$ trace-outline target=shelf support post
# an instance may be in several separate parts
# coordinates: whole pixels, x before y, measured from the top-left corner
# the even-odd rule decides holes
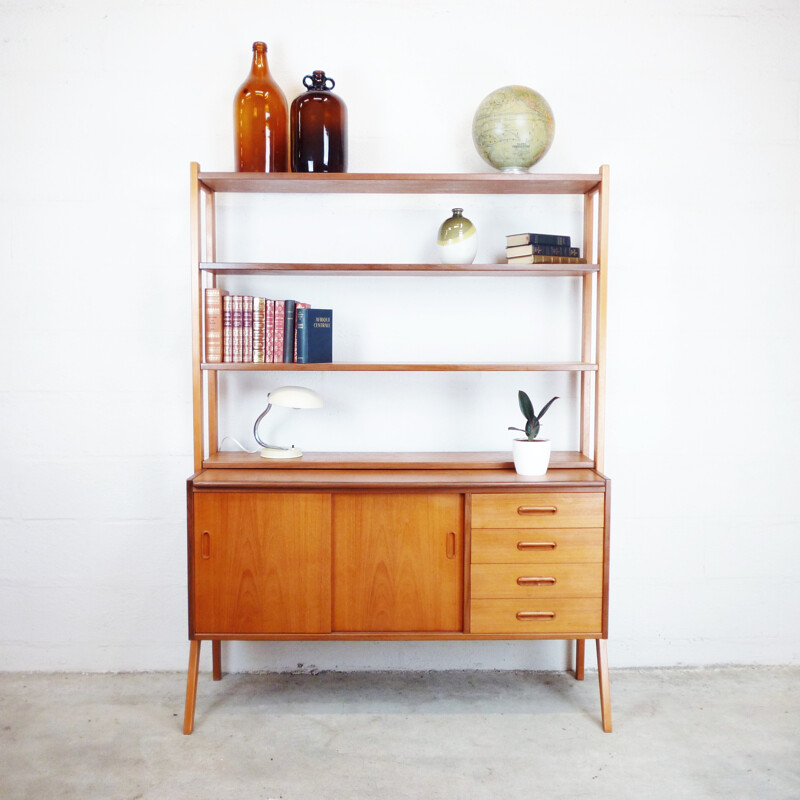
[[[607,324],[606,312],[608,267],[608,227],[609,205],[609,165],[602,165],[600,171],[601,177],[598,200],[598,258],[596,327],[596,361],[598,369],[595,379],[595,422],[594,427],[595,449],[595,468],[602,473],[604,468],[606,361],[606,346]]]
[[[199,163],[191,162],[190,197],[191,259],[192,355],[193,407],[193,448],[195,473],[201,469],[204,454],[203,431],[203,377],[201,369],[202,349],[202,326],[201,322],[202,304],[202,285],[199,267],[202,243],[201,234],[201,205],[199,171]]]

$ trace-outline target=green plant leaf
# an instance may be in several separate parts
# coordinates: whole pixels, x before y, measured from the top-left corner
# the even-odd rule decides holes
[[[538,419],[542,419],[541,418],[549,408],[552,403],[560,397],[556,396],[550,399],[552,400],[547,402],[538,415]]]
[[[529,397],[523,390],[519,390],[518,396],[520,409],[524,417],[530,422],[535,419],[535,416],[533,407]]]

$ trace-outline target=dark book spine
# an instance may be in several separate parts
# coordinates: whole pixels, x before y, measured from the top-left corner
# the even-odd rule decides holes
[[[301,364],[308,363],[308,317],[310,309],[306,307],[301,307],[297,309],[296,316],[297,352],[296,363]]]
[[[531,233],[525,233],[523,234],[513,234],[506,237],[508,246],[529,244],[536,245],[550,245],[568,247],[571,245],[571,236]]]
[[[303,355],[306,360],[302,363],[332,363],[332,309],[308,309],[305,313],[305,331],[304,336],[305,342]]]
[[[284,344],[283,359],[284,363],[292,363],[294,359],[295,318],[296,314],[296,301],[292,300],[285,300],[285,306],[284,329]]]

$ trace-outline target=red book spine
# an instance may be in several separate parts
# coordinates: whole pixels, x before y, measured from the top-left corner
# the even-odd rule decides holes
[[[223,296],[223,361],[230,364],[233,360],[233,297],[229,295]]]
[[[285,300],[275,300],[274,345],[274,363],[284,363],[284,336],[285,314]]]
[[[265,348],[264,357],[265,363],[273,363],[274,359],[275,337],[275,301],[267,299],[265,305]]]
[[[242,327],[242,361],[246,363],[253,363],[253,296],[243,296]]]

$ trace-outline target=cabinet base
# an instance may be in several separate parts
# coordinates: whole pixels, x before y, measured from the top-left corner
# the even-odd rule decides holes
[[[190,640],[190,648],[183,733],[187,735],[193,733],[199,666],[200,649],[203,639]],[[612,732],[610,694],[610,685],[608,671],[607,648],[607,639],[597,639],[596,643],[601,709],[601,719],[604,732]],[[215,638],[212,642],[212,674],[214,680],[221,680],[222,674],[221,651],[221,640]],[[576,642],[575,665],[575,676],[577,680],[584,680],[585,640],[580,638]]]

